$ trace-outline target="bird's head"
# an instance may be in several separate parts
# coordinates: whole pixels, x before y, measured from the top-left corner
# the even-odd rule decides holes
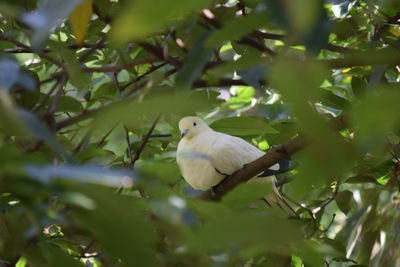
[[[190,139],[204,131],[210,128],[208,126],[202,119],[192,116],[189,117],[185,117],[180,120],[179,124],[179,128],[181,133],[181,137],[184,138]]]

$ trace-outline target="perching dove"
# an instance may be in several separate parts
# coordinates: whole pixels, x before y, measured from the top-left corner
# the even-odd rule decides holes
[[[215,186],[228,176],[240,169],[245,165],[255,160],[266,153],[240,138],[214,131],[201,119],[197,117],[185,117],[180,120],[179,125],[182,139],[179,141],[177,152],[177,162],[179,166],[183,177],[194,189],[201,190],[208,190]],[[288,166],[282,166],[278,163],[252,180],[268,183],[272,188],[272,193],[265,197],[265,200],[268,205],[281,208],[292,216],[298,217],[294,210],[289,206],[279,193],[275,185],[276,178],[273,174],[283,173],[282,167]]]

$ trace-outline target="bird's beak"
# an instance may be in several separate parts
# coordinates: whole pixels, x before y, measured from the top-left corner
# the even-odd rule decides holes
[[[182,138],[187,135],[187,134],[189,130],[188,129],[184,129],[181,133],[181,138]]]

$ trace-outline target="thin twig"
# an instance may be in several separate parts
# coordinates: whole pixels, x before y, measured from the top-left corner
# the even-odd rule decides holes
[[[138,148],[136,151],[134,156],[130,163],[130,166],[133,168],[136,162],[139,158],[142,152],[152,133],[160,118],[160,116],[158,116],[149,130]]]
[[[320,230],[324,233],[326,233],[331,227],[332,226],[336,216],[336,213],[334,213],[333,212],[332,217],[330,222],[324,230]]]
[[[60,85],[58,90],[51,103],[48,107],[47,111],[46,112],[46,116],[52,116],[56,110],[60,99],[64,91],[64,87],[66,82],[66,77],[64,76],[59,83]]]
[[[89,250],[94,243],[95,242],[95,238],[93,238],[89,243],[82,251],[79,256],[77,260],[80,261],[85,255]]]
[[[130,68],[134,66],[140,65],[153,63],[155,62],[159,62],[160,60],[156,58],[139,58],[141,59],[136,59],[126,63],[127,64],[117,64],[109,66],[95,67],[85,67],[80,69],[84,72],[116,72],[121,70]]]
[[[133,162],[133,156],[131,148],[131,144],[129,136],[129,129],[125,126],[124,125],[125,132],[125,136],[127,143],[127,147],[129,159],[130,159],[129,162]],[[132,166],[131,164],[130,166]]]
[[[105,141],[108,137],[113,131],[119,123],[119,121],[106,133],[98,143],[96,146],[97,148],[101,147],[104,143]]]
[[[252,34],[252,35],[266,39],[275,40],[279,40],[281,41],[285,39],[285,36],[280,34],[266,33],[267,32],[258,31],[254,31]],[[345,47],[336,45],[334,44],[328,43],[326,47],[326,49],[331,51],[345,54],[346,53],[354,52],[354,50],[350,48]]]
[[[247,37],[244,37],[236,43],[243,44],[245,44],[250,46],[260,51],[261,52],[267,53],[268,55],[272,57],[276,56],[276,53],[272,50],[263,44],[257,41],[252,38],[245,36]]]
[[[60,84],[60,80],[57,76],[57,78],[54,78],[57,80],[49,91],[43,98],[32,110],[34,112],[38,111],[48,100],[53,93],[59,85]]]
[[[97,43],[87,50],[85,52],[79,59],[78,61],[81,63],[83,62],[95,52],[99,49],[99,48],[104,47],[105,40],[105,35],[103,34],[99,42]]]
[[[131,85],[139,81],[143,78],[149,74],[166,65],[167,63],[164,62],[156,66],[151,67],[149,70],[142,74],[138,76],[134,79],[126,84],[120,87],[120,90],[123,91]]]
[[[172,65],[176,68],[180,68],[182,66],[182,62],[179,59],[168,56],[165,55],[163,49],[155,46],[147,42],[142,41],[136,43],[147,51],[163,61],[165,61]]]
[[[32,51],[34,50],[30,47],[8,36],[2,33],[0,33],[0,40],[2,40],[10,42],[21,48],[27,49]],[[63,69],[65,69],[65,67],[61,62],[54,58],[39,50],[40,51],[35,51],[36,54],[54,64]]]

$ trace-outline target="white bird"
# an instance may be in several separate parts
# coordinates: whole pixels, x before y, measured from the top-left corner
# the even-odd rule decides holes
[[[178,145],[177,154],[176,158],[183,177],[194,189],[201,190],[208,190],[220,183],[225,178],[240,169],[245,165],[255,160],[266,153],[240,138],[214,131],[201,119],[197,117],[183,117],[179,123],[179,128],[181,132],[181,139]],[[299,217],[296,213],[287,203],[278,192],[275,185],[276,179],[274,175],[282,172],[279,164],[276,164],[258,176],[256,181],[261,181],[271,186],[271,193],[264,198],[267,204],[273,207],[279,207],[292,216]]]

